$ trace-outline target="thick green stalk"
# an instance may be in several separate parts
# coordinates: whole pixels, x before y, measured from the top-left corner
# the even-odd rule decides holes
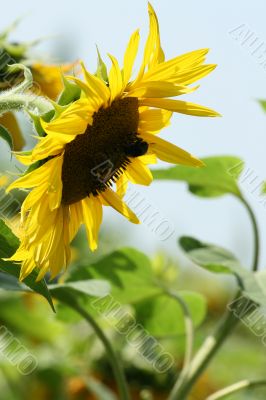
[[[254,241],[254,255],[253,259],[252,268],[253,271],[257,271],[258,267],[259,259],[260,248],[259,237],[259,233],[258,226],[255,215],[252,209],[247,201],[242,196],[240,199],[242,203],[245,207],[250,217],[251,222],[253,231]]]
[[[19,111],[25,108],[29,110],[34,112],[36,111],[38,115],[44,114],[53,109],[53,107],[51,103],[43,97],[37,96],[33,94],[27,93],[17,93],[10,95],[9,92],[5,92],[4,94],[0,95],[0,115],[10,111]]]
[[[52,103],[44,98],[28,91],[34,85],[32,74],[29,68],[22,64],[14,64],[9,66],[6,73],[10,73],[19,71],[23,71],[24,75],[24,80],[20,84],[0,93],[0,115],[10,111],[19,111],[24,108],[30,111],[36,112],[40,115],[45,113],[53,109]]]

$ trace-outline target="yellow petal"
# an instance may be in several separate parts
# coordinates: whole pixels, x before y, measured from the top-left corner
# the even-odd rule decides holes
[[[147,81],[149,82],[144,82],[138,86],[135,90],[130,90],[129,96],[135,97],[150,98],[156,98],[173,97],[181,95],[190,93],[196,90],[199,87],[190,88],[183,85],[179,85],[175,83],[159,81]]]
[[[136,56],[138,51],[139,43],[140,39],[139,30],[138,30],[133,33],[131,37],[125,53],[124,60],[123,78],[124,82],[124,86],[128,83],[131,77],[133,67]]]
[[[82,203],[80,202],[76,202],[78,203],[74,203],[69,206],[70,215],[69,220],[69,234],[70,242],[73,240],[77,233],[80,227],[83,222],[83,218]]]
[[[27,211],[29,211],[34,205],[40,201],[46,189],[45,185],[41,184],[41,185],[34,188],[27,196],[23,202],[21,209],[22,223],[25,218]]]
[[[20,262],[28,258],[29,258],[30,254],[28,250],[25,248],[23,244],[20,244],[20,246],[17,250],[12,256],[12,257],[3,260],[10,261],[16,261]]]
[[[49,122],[45,122],[44,120],[41,120],[41,124],[43,128],[47,134],[53,134],[55,133],[75,136],[75,135],[84,133],[87,127],[87,125],[92,123],[92,116],[95,111],[90,102],[86,99],[80,99],[75,102],[69,106],[66,110],[61,113],[59,117]]]
[[[145,185],[147,186],[151,184],[153,177],[149,169],[142,161],[137,158],[133,159],[131,159],[131,163],[128,165],[125,173],[130,181],[134,184],[138,184]]]
[[[151,3],[148,2],[148,9],[150,20],[150,30],[154,30],[155,44],[155,49],[149,64],[149,69],[158,64],[164,62],[165,58],[165,56],[163,50],[161,46],[160,35],[159,24],[157,16],[151,4]]]
[[[38,275],[36,279],[36,282],[38,282],[44,278],[46,274],[49,270],[50,266],[50,262],[49,261],[45,261],[47,262],[43,265],[42,265]]]
[[[178,100],[166,99],[160,99],[154,98],[152,99],[148,99],[140,100],[139,102],[141,106],[148,106],[158,108],[166,109],[170,111],[190,115],[205,117],[216,117],[221,115],[213,110],[204,106],[199,105],[192,103]]]
[[[66,144],[70,142],[75,138],[74,136],[66,135],[58,135],[54,134],[52,138],[50,135],[43,137],[33,150],[31,156],[32,162],[40,160],[45,159],[51,156],[55,156],[59,154],[63,151]]]
[[[100,197],[117,211],[127,218],[127,219],[133,223],[138,224],[139,222],[138,218],[121,199],[113,190],[108,188],[103,192],[99,195]]]
[[[93,75],[88,72],[85,67],[83,61],[81,64],[85,80],[88,87],[91,92],[91,94],[99,98],[102,102],[106,104],[109,100],[110,94],[109,90],[104,82],[96,76]]]
[[[194,68],[186,69],[173,75],[172,77],[168,79],[168,82],[171,82],[182,85],[189,85],[201,79],[206,76],[214,70],[217,66],[216,64],[208,64],[204,65],[201,65]]]
[[[29,164],[30,166],[33,162],[31,153],[30,155],[25,155],[18,153],[14,153],[17,160],[21,163],[28,166]]]
[[[63,186],[62,179],[62,167],[64,159],[62,154],[61,156],[54,158],[54,163],[51,169],[51,173],[49,174],[48,181],[48,185],[47,190],[49,205],[51,211],[59,207],[61,203]]]
[[[159,159],[170,163],[179,164],[190,166],[202,167],[204,163],[186,151],[156,136],[149,134],[144,134],[143,137],[149,144],[149,148],[157,155]]]
[[[157,159],[156,155],[151,153],[148,153],[143,156],[138,157],[139,160],[146,165],[151,164],[155,164],[157,163]]]
[[[125,196],[128,185],[128,179],[125,173],[123,173],[116,182],[116,192],[120,198],[123,198]]]
[[[62,240],[60,244],[58,247],[56,252],[50,257],[49,262],[50,269],[51,273],[51,280],[55,278],[62,270],[63,269],[65,269],[66,265],[66,251]]]
[[[82,200],[82,205],[83,219],[85,224],[89,245],[92,251],[96,250],[98,245],[98,236],[99,230],[102,220],[102,205],[99,198],[91,196],[86,198]]]
[[[21,267],[19,280],[22,281],[31,273],[36,266],[35,262],[33,258],[28,258],[22,263]]]
[[[149,109],[139,113],[139,119],[138,132],[141,133],[156,133],[163,129],[165,127],[169,125],[171,117],[172,117],[172,112],[167,110],[159,109]]]
[[[123,89],[123,81],[121,71],[118,62],[116,58],[109,54],[107,55],[111,58],[112,66],[109,75],[109,85],[111,96],[110,101],[112,101],[122,93]]]
[[[169,80],[178,73],[182,72],[185,70],[191,69],[201,64],[205,61],[206,55],[210,49],[202,49],[193,51],[176,57],[165,62],[159,64],[146,73],[144,78],[146,82],[150,80],[155,81],[159,80],[162,81],[167,81]]]
[[[160,42],[160,36],[158,20],[155,12],[150,3],[148,3],[148,9],[150,25],[149,28],[149,34],[146,43],[144,53],[143,61],[137,78],[135,83],[139,82],[142,78],[147,68],[150,69],[154,68],[157,64],[164,61],[164,54]]]
[[[42,166],[35,170],[23,176],[15,181],[7,188],[7,193],[15,188],[31,188],[40,185],[42,182],[46,182],[51,170],[55,163],[55,159],[51,159]]]
[[[68,79],[73,80],[83,91],[86,95],[89,100],[90,100],[91,104],[96,111],[102,106],[107,104],[110,96],[110,92],[106,85],[102,80],[95,76],[89,73],[86,69],[83,62],[81,64],[83,73],[85,80],[85,82],[73,76],[68,76]]]
[[[53,212],[54,216],[54,222],[49,224],[49,228],[46,229],[45,233],[43,229],[43,237],[38,239],[38,245],[35,249],[34,255],[37,265],[43,265],[47,261],[48,261],[52,254],[58,251],[61,241],[62,243],[63,231],[63,210],[61,206],[59,209]],[[41,218],[41,221],[44,221],[44,218]]]

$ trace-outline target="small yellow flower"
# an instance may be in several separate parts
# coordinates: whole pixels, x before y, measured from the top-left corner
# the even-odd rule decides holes
[[[26,165],[41,160],[42,166],[14,182],[8,189],[21,188],[33,189],[24,201],[21,212],[22,237],[20,247],[11,260],[22,262],[21,279],[25,278],[34,268],[39,268],[39,280],[49,271],[53,279],[68,264],[70,257],[70,244],[82,223],[85,224],[89,245],[92,251],[97,248],[98,234],[102,219],[103,205],[112,207],[133,223],[139,223],[138,218],[122,200],[128,181],[136,184],[149,185],[152,181],[152,175],[147,165],[156,162],[157,158],[167,162],[198,167],[202,166],[202,162],[184,150],[160,138],[157,134],[163,128],[168,125],[173,112],[198,116],[218,116],[216,112],[206,107],[183,101],[168,98],[192,92],[197,88],[188,86],[212,71],[216,66],[203,64],[208,50],[204,49],[191,52],[166,61],[161,47],[158,21],[153,8],[149,4],[150,29],[140,70],[135,78],[131,80],[132,72],[139,45],[139,30],[133,33],[125,53],[123,69],[120,69],[117,59],[110,54],[111,66],[107,82],[88,72],[82,63],[84,81],[74,77],[68,77],[82,89],[81,98],[70,105],[50,122],[41,122],[47,136],[40,139],[30,156],[17,156]],[[117,191],[112,190],[113,183],[117,184]]]
[[[0,188],[2,186],[6,186],[6,185],[8,182],[8,177],[4,175],[3,174],[0,178]]]
[[[36,63],[31,66],[31,70],[36,87],[34,88],[36,89],[40,88],[42,94],[53,100],[56,100],[58,96],[63,90],[63,85],[62,74],[68,73],[72,70],[76,63],[67,64],[63,64],[62,66],[54,64],[49,65],[49,64]]]

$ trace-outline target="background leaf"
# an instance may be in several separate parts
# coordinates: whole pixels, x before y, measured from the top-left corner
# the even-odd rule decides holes
[[[177,166],[166,169],[152,170],[154,179],[183,181],[187,183],[191,193],[198,196],[205,197],[218,197],[227,194],[232,194],[241,198],[241,193],[237,183],[237,179],[243,170],[244,164],[242,160],[233,156],[218,156],[216,157],[210,157],[201,159],[207,165],[201,168],[197,168],[184,166]]]
[[[89,280],[85,280],[72,282],[68,282],[57,284],[50,284],[48,287],[52,294],[53,294],[54,291],[69,290],[69,289],[77,293],[81,293],[90,296],[103,297],[109,294],[111,289],[110,286],[109,282],[103,280],[91,279]]]
[[[258,100],[259,103],[262,107],[265,113],[266,111],[266,100]]]
[[[137,321],[143,325],[148,330],[150,334],[160,337],[185,334],[184,318],[182,309],[177,300],[166,294],[157,297],[145,300],[135,305]],[[187,305],[189,309],[193,323],[195,327],[199,326],[203,321],[206,315],[207,309],[206,299],[200,294],[194,292],[184,291],[178,291],[178,295],[182,298]]]
[[[200,242],[199,240],[189,237],[182,237],[179,242],[183,250],[184,250],[191,261],[205,269],[211,272],[231,274],[235,276],[243,294],[255,302],[263,306],[266,306],[266,275],[265,271],[261,272],[251,272],[247,269],[241,266],[239,262],[233,254],[229,251],[217,246]]]
[[[156,286],[150,261],[144,254],[134,249],[129,248],[125,248],[114,252],[104,257],[95,263],[85,266],[81,266],[74,271],[70,272],[70,275],[67,281],[69,282],[92,279],[96,279],[107,280],[111,285],[111,293],[116,300],[122,303],[133,303],[162,292],[160,288]]]
[[[13,141],[12,136],[8,130],[2,125],[0,125],[0,137],[6,141],[6,142],[9,146],[12,151],[13,149]]]

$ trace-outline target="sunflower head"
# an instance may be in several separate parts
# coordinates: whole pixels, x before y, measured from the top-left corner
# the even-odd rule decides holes
[[[39,279],[49,270],[54,278],[69,262],[70,243],[75,236],[81,224],[85,224],[90,248],[94,251],[97,247],[99,229],[102,219],[102,206],[111,206],[132,222],[139,223],[138,219],[123,201],[128,182],[144,185],[149,185],[152,181],[152,175],[148,165],[156,163],[157,159],[172,163],[200,167],[203,163],[186,151],[158,136],[159,132],[169,124],[173,112],[197,116],[215,117],[219,114],[209,108],[174,98],[195,91],[199,86],[190,87],[193,83],[207,75],[214,69],[216,65],[204,63],[208,50],[204,49],[193,51],[166,61],[161,45],[158,20],[152,7],[149,3],[150,29],[144,52],[143,59],[137,74],[133,76],[133,68],[139,45],[140,37],[138,30],[134,32],[129,41],[125,54],[122,69],[114,56],[109,55],[110,65],[109,73],[101,58],[97,75],[89,72],[81,62],[84,80],[71,75],[67,79],[80,89],[80,98],[62,107],[57,106],[54,114],[49,121],[40,120],[43,135],[29,156],[18,155],[18,159],[27,166],[38,162],[41,166],[17,180],[8,188],[27,188],[32,190],[22,205],[21,221],[23,234],[20,247],[11,260],[22,261],[21,280],[35,268],[39,269]]]

